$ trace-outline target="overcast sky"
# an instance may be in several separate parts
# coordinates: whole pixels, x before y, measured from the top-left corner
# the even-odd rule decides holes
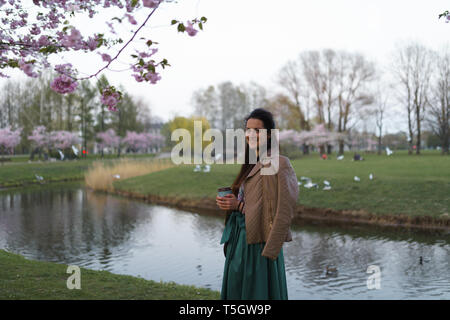
[[[279,69],[290,59],[295,59],[302,50],[330,48],[361,52],[381,64],[386,63],[396,43],[402,40],[417,40],[431,48],[438,49],[450,38],[450,24],[437,19],[438,14],[450,8],[450,0],[371,0],[281,0],[275,1],[255,0],[180,0],[176,3],[164,3],[157,10],[142,34],[159,43],[157,58],[167,58],[171,66],[162,71],[162,79],[155,85],[147,83],[137,83],[128,71],[105,73],[114,85],[122,84],[128,92],[143,98],[150,106],[152,114],[167,121],[175,115],[188,116],[193,110],[191,99],[193,91],[228,80],[238,84],[254,81],[273,91],[279,90],[274,80]],[[184,20],[203,16],[209,18],[202,31],[192,38],[185,33],[178,33],[170,24],[171,19]],[[102,63],[98,55],[88,59],[79,55],[65,57],[82,71],[98,70]],[[88,19],[80,29],[83,35],[104,28],[104,23],[97,23]],[[128,57],[129,51],[110,67],[115,70],[125,69],[131,61]],[[136,16],[138,23],[142,22],[146,12]],[[391,123],[391,131],[397,131],[399,124]]]

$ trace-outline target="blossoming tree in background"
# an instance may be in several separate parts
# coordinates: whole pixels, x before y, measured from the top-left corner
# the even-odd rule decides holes
[[[159,134],[152,134],[152,140],[151,138],[150,148],[154,148],[153,149],[152,151],[157,152],[159,152],[162,146],[163,147],[165,143],[165,138],[163,135]]]
[[[39,159],[41,159],[41,155],[45,148],[49,148],[50,135],[46,130],[45,126],[38,126],[33,129],[32,134],[31,136],[28,136],[28,140],[32,142],[33,148],[33,149],[30,156],[30,160],[33,160],[36,153],[39,153]]]
[[[138,133],[134,131],[126,131],[126,136],[123,138],[117,135],[114,129],[109,129],[104,132],[97,133],[98,147],[103,156],[103,152],[104,148],[117,149],[123,146],[127,147],[128,150],[132,152],[137,152],[140,150],[148,151],[149,148],[159,149],[163,145],[164,141],[164,137],[160,134],[146,133]],[[117,153],[120,155],[120,152]]]
[[[310,132],[305,130],[300,132],[291,129],[289,130],[284,130],[280,131],[279,136],[280,143],[289,144],[293,145],[297,148],[303,148],[303,153],[308,155],[309,151],[309,146],[313,146],[319,149],[320,156],[326,152],[331,154],[331,150],[330,146],[338,141],[344,135],[336,132],[329,132],[326,128],[324,123],[316,125]]]
[[[338,141],[342,134],[335,132],[331,132],[327,130],[324,123],[316,125],[310,132],[305,132],[302,137],[306,143],[314,146],[319,149],[321,155],[326,152],[331,153],[330,145]]]
[[[31,141],[34,148],[29,159],[33,160],[35,153],[39,152],[39,159],[41,156],[41,154],[44,150],[45,160],[53,152],[58,152],[58,158],[63,158],[59,153],[59,150],[63,154],[65,158],[73,158],[74,154],[73,153],[72,146],[78,145],[80,143],[80,139],[77,133],[66,131],[56,131],[48,132],[44,126],[38,126],[34,128],[31,136],[28,136],[28,140]]]
[[[127,131],[126,136],[122,139],[122,143],[132,152],[137,152],[141,150],[147,151],[150,148],[159,146],[163,143],[164,139],[161,135],[149,133],[139,133],[132,131]]]
[[[5,127],[7,128],[0,129],[0,155],[2,155],[2,158],[0,158],[0,162],[2,162],[2,166],[4,161],[3,155],[6,154],[12,154],[14,150],[14,149],[20,142],[20,135],[22,131],[21,127],[13,131],[10,127]]]
[[[109,148],[113,149],[121,147],[120,146],[121,139],[120,138],[116,133],[114,129],[109,129],[104,132],[98,132],[96,136],[98,141],[98,146],[101,151],[101,156],[103,159],[104,153],[104,148]]]
[[[74,145],[79,145],[81,141],[77,133],[61,130],[59,131],[52,131],[50,135],[50,144],[64,155],[64,158],[72,158],[75,156],[71,147]]]
[[[140,32],[157,9],[163,2],[173,2],[169,0],[101,0],[86,1],[82,0],[35,0],[31,1],[19,0],[0,0],[0,70],[0,77],[8,77],[4,70],[10,68],[18,68],[30,77],[38,77],[44,69],[52,67],[48,57],[58,56],[66,52],[76,51],[80,53],[97,52],[101,58],[103,65],[100,69],[87,76],[79,77],[77,68],[70,63],[56,64],[52,68],[60,75],[51,82],[51,88],[55,91],[62,94],[71,93],[75,91],[80,80],[95,78],[103,71],[109,67],[136,38],[139,34],[139,40],[144,40],[146,45],[144,50],[135,50],[137,54],[130,55],[134,62],[130,63],[130,68],[132,75],[137,82],[148,82],[155,85],[161,78],[159,71],[169,65],[167,59],[155,60],[154,56],[158,50],[152,40],[145,37]],[[108,18],[105,22],[109,26],[110,33],[106,35],[102,33],[82,34],[70,20],[75,17],[86,17],[99,20],[99,11],[103,13],[114,13],[113,17]],[[205,16],[185,22],[172,20],[171,24],[177,26],[178,32],[185,32],[190,36],[195,36],[197,32],[196,25],[201,30],[206,20]],[[109,110],[117,110],[115,106],[121,98],[121,92],[116,90],[114,86],[101,87],[102,103],[108,106]],[[117,36],[114,24],[120,24],[127,29],[132,28],[130,38],[124,40]],[[139,10],[146,10],[146,18],[138,22],[134,14]],[[110,52],[111,48],[116,48],[115,55]],[[122,14],[116,16],[117,11]]]

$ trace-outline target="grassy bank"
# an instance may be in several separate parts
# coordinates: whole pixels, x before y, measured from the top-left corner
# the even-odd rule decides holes
[[[0,188],[20,186],[25,186],[31,184],[39,184],[40,182],[36,177],[36,175],[44,177],[44,183],[59,181],[83,180],[86,172],[95,162],[108,163],[114,163],[123,159],[129,159],[134,158],[133,155],[126,155],[120,158],[109,155],[102,160],[99,156],[95,155],[82,160],[77,160],[57,161],[53,162],[47,161],[34,161],[30,163],[24,160],[29,157],[21,156],[13,157],[14,161],[0,165]],[[152,159],[155,155],[136,155],[137,159]]]
[[[220,293],[209,289],[199,288],[171,283],[162,283],[124,275],[118,275],[105,271],[96,271],[80,268],[81,289],[67,289],[67,280],[71,274],[66,273],[68,265],[29,260],[19,255],[0,250],[0,299],[118,299],[134,299],[171,300],[182,299],[195,300],[220,299]]]
[[[372,214],[378,216],[404,216],[413,218],[424,217],[435,219],[447,219],[450,212],[450,157],[441,155],[437,152],[425,151],[420,155],[408,156],[406,152],[397,152],[391,156],[371,154],[363,154],[364,161],[351,161],[353,153],[346,153],[344,160],[337,161],[334,155],[327,160],[322,160],[315,154],[291,161],[299,180],[303,176],[311,178],[313,182],[319,184],[319,189],[301,186],[298,201],[299,209],[312,208],[357,212],[362,215]],[[114,187],[117,191],[145,195],[153,195],[191,199],[207,199],[214,201],[218,187],[231,185],[241,166],[236,164],[229,165],[213,164],[210,172],[193,172],[194,165],[182,165],[162,171],[114,182]],[[323,190],[325,179],[331,183],[331,190]],[[360,182],[354,181],[354,176],[359,176]],[[374,176],[373,180],[368,179],[370,174]]]

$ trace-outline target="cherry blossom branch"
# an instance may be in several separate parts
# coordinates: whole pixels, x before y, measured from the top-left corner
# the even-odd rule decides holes
[[[92,75],[87,77],[76,79],[78,78],[72,78],[75,80],[84,80],[89,79],[95,76],[95,77],[101,72],[107,68],[108,68],[111,63],[118,58],[118,57],[121,53],[133,40],[137,34],[141,29],[147,22],[152,15],[156,10],[158,8],[154,8],[153,10],[147,17],[143,23],[136,31],[130,39],[118,52],[115,57],[110,60],[107,64],[107,65],[102,68]]]
[[[35,18],[36,22],[30,23],[28,10],[23,10],[22,0],[0,0],[0,69],[7,68],[20,68],[28,77],[39,77],[38,73],[32,70],[37,66],[41,65],[47,69],[51,64],[47,61],[48,56],[72,49],[75,50],[94,51],[102,47],[110,49],[117,44],[123,42],[121,38],[111,40],[105,38],[101,32],[84,39],[77,27],[69,25],[68,14],[72,16],[81,11],[89,14],[89,18],[93,18],[97,13],[96,6],[107,8],[113,6],[126,10],[125,16],[111,18],[120,22],[126,18],[131,25],[138,25],[132,14],[133,10],[142,6],[153,9],[136,31],[132,31],[131,37],[112,58],[108,53],[99,53],[106,64],[92,74],[80,72],[69,63],[65,63],[53,66],[60,75],[54,79],[50,85],[53,90],[61,94],[71,93],[77,88],[79,80],[87,80],[97,76],[106,69],[117,72],[122,70],[111,70],[110,67],[113,61],[120,62],[119,57],[125,49],[133,42],[141,42],[135,38],[142,28],[148,28],[147,22],[162,2],[174,2],[170,0],[128,0],[124,2],[116,0],[95,1],[75,0],[68,1],[54,0],[33,0],[34,5],[50,11],[46,13],[39,11]],[[131,64],[132,75],[138,83],[144,81],[154,84],[162,78],[155,68],[170,66],[165,58],[158,62],[151,58],[159,49],[150,46],[157,43],[140,37],[145,40],[148,49],[143,51],[136,50],[136,54],[130,55],[138,61]],[[107,105],[110,110],[115,110],[115,106],[121,98],[121,92],[109,85],[100,89],[102,103]],[[204,17],[184,23],[173,19],[171,25],[177,24],[178,32],[186,32],[190,37],[195,36],[198,31],[193,27],[196,23],[201,30],[207,19]],[[117,35],[111,22],[106,22],[110,33]],[[22,36],[20,31],[32,27]],[[5,10],[1,7],[6,5],[12,7]],[[0,77],[8,77],[8,76],[0,72]],[[6,56],[10,52],[14,57]],[[10,29],[3,28],[9,25]],[[43,32],[49,30],[50,34]]]

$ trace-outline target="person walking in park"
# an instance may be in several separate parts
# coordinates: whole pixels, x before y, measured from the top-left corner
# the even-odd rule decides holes
[[[277,140],[271,133],[271,129],[276,129],[272,114],[263,108],[254,109],[245,120],[245,161],[231,187],[232,193],[216,198],[217,206],[226,211],[225,226],[221,241],[224,245],[225,262],[221,294],[221,299],[226,300],[235,299],[288,300],[288,295],[283,250],[284,242],[292,241],[290,226],[295,210],[299,192],[297,176],[288,158],[278,153],[278,141],[274,141],[277,149],[272,151],[272,139]],[[272,174],[262,174],[261,169],[272,166],[274,162],[278,164],[278,170]],[[256,155],[256,163],[249,163],[249,153],[253,151]],[[266,139],[261,133],[260,129],[267,129]],[[267,148],[261,148],[262,144],[267,144]],[[254,134],[257,139],[249,139]]]

